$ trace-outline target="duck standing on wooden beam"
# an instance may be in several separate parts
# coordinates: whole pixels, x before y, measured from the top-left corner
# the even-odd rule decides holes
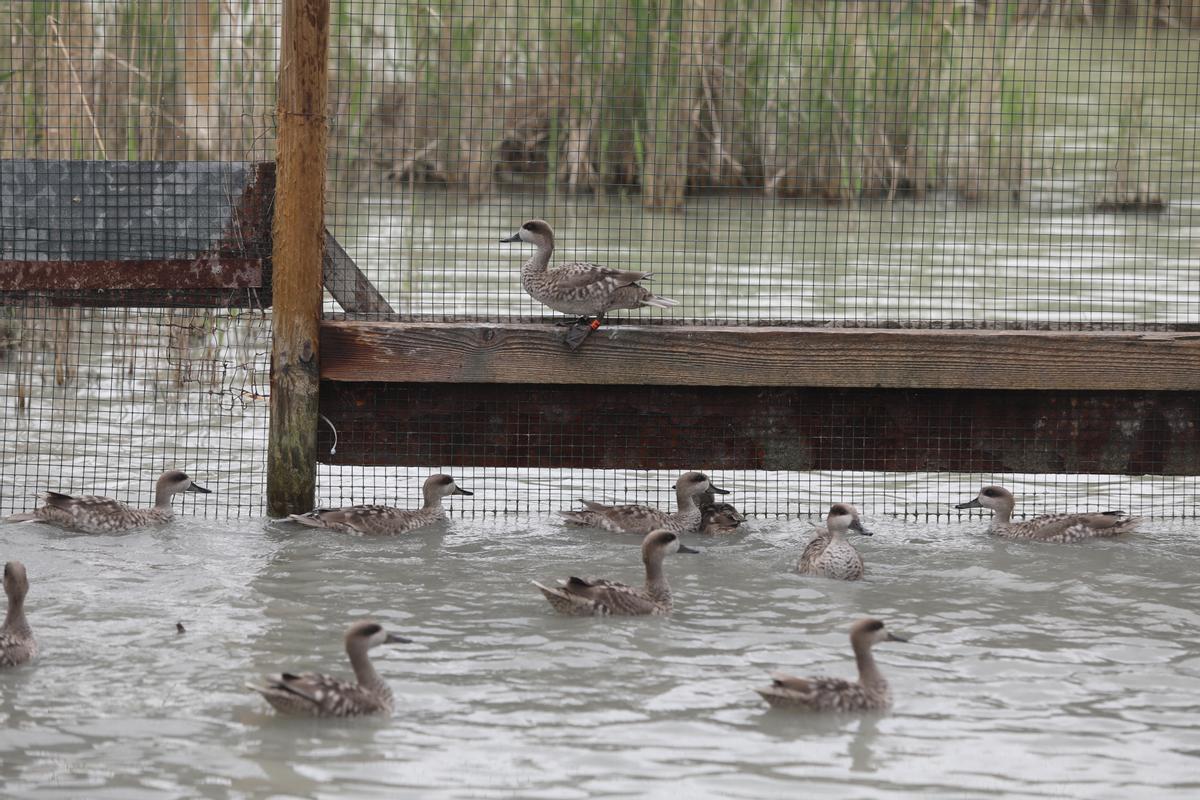
[[[500,241],[505,243],[522,242],[534,245],[538,249],[522,266],[522,286],[529,295],[550,308],[563,313],[580,315],[567,331],[565,342],[571,350],[577,349],[592,332],[599,328],[605,313],[615,309],[628,309],[650,306],[667,309],[679,304],[675,300],[656,296],[637,282],[650,278],[651,273],[610,269],[601,265],[583,262],[569,262],[550,269],[549,264],[555,245],[553,228],[543,220],[535,219],[525,222],[515,234]]]

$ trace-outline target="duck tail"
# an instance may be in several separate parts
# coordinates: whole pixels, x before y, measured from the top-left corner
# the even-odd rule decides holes
[[[39,518],[36,512],[22,512],[0,519],[3,523],[14,523],[30,521],[39,521]]]
[[[643,305],[667,309],[674,307],[679,305],[679,301],[673,299],[651,295],[643,301]]]

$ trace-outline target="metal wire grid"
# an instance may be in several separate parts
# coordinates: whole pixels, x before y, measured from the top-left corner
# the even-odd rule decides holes
[[[272,160],[279,9],[276,3],[178,3],[161,0],[90,0],[86,2],[15,0],[0,15],[0,158],[5,159],[0,200],[0,260],[94,262],[93,273],[130,260],[163,261],[204,251],[229,225],[240,168],[210,169],[198,162]],[[209,516],[261,516],[271,320],[247,291],[236,299],[244,308],[167,308],[161,290],[70,291],[0,292],[0,514],[32,508],[43,490],[112,496],[144,506],[152,504],[154,480],[166,468],[182,468],[215,494],[177,497],[174,508]],[[175,292],[171,304],[211,305],[219,291]],[[122,308],[86,307],[105,303]]]
[[[638,319],[984,326],[1159,327],[1200,324],[1200,292],[1194,251],[1197,69],[1191,4],[1109,3],[1087,26],[1015,3],[815,3],[748,5],[600,3],[513,9],[486,3],[411,4],[334,0],[330,226],[403,317],[549,318],[518,286],[517,267],[527,254],[495,243],[529,216],[550,218],[558,230],[561,257],[655,271],[655,291],[684,301],[676,313],[628,313]],[[203,336],[255,340],[246,354],[192,349],[181,371],[222,373],[217,385],[184,378],[211,406],[168,400],[174,331],[197,327],[174,311],[53,309],[35,300],[1,310],[8,333],[4,402],[32,404],[3,418],[5,510],[23,508],[41,488],[145,497],[159,463],[182,460],[220,491],[202,510],[259,514],[267,317],[200,312]],[[191,4],[97,0],[87,3],[17,2],[0,26],[0,157],[254,160],[271,156],[279,3]],[[820,512],[830,496],[857,495],[858,480],[905,513],[928,513],[960,498],[958,476],[916,474],[917,499],[905,474],[763,472],[716,477],[743,485],[750,513]],[[670,505],[673,473],[495,468],[464,474],[496,489],[459,509],[552,511],[586,482],[610,498]],[[1050,496],[1106,488],[1130,499],[1128,510],[1189,515],[1197,495],[1194,478],[1014,477]],[[322,492],[392,501],[431,470],[322,467]],[[916,131],[927,152],[914,173],[893,124]],[[1167,204],[1164,213],[1118,214],[1095,209],[1106,200]],[[923,114],[897,123],[893,99],[919,87]],[[665,194],[644,209],[650,172]],[[141,413],[111,404],[121,392],[132,392]],[[669,73],[679,78],[665,89],[648,78]]]
[[[411,4],[389,0],[335,2],[330,225],[402,318],[546,319],[555,315],[522,293],[518,271],[531,248],[497,243],[530,217],[544,217],[557,229],[557,260],[584,260],[655,273],[653,291],[682,301],[672,312],[644,309],[618,314],[640,320],[1098,328],[1200,325],[1200,292],[1193,235],[1198,220],[1195,119],[1200,107],[1200,51],[1194,45],[1195,4],[958,2],[670,3],[613,2],[507,5],[483,1]]]
[[[953,504],[970,498],[983,483],[1002,483],[1024,497],[1019,513],[1026,515],[1071,507],[1181,517],[1196,515],[1200,476],[1097,474],[1177,472],[1188,448],[1172,448],[1198,410],[1195,397],[1150,398],[1132,395],[1095,400],[1062,392],[1032,424],[1020,405],[1033,401],[1013,392],[1004,409],[979,410],[978,399],[935,392],[904,392],[890,399],[860,392],[831,393],[801,390],[747,390],[696,401],[690,390],[631,387],[628,393],[589,399],[588,386],[452,387],[402,386],[326,389],[325,396],[340,412],[319,434],[321,504],[419,503],[422,479],[443,467],[477,495],[453,499],[459,514],[546,513],[571,507],[579,498],[674,508],[673,482],[685,469],[702,469],[735,493],[731,501],[753,516],[815,515],[833,500],[846,499],[874,512],[927,518],[954,515]],[[762,464],[761,469],[724,469],[683,461],[685,452],[711,453],[724,464]],[[403,464],[398,467],[362,467],[353,464]],[[1158,411],[1137,416],[1156,402]]]
[[[827,471],[808,472],[705,470],[717,485],[732,492],[724,499],[752,518],[800,518],[822,520],[831,502],[852,502],[863,514],[897,516],[921,520],[964,519],[982,516],[979,511],[955,511],[953,505],[972,499],[982,485],[997,484],[1008,487],[1018,497],[1015,519],[1066,511],[1124,510],[1132,514],[1163,518],[1195,518],[1200,494],[1200,478],[1193,476],[1164,477],[1063,474]],[[579,508],[578,498],[613,504],[640,503],[670,511],[675,509],[674,483],[683,470],[530,469],[458,466],[451,464],[422,467],[385,467],[320,465],[318,502],[322,508],[373,502],[413,509],[421,506],[421,486],[426,476],[438,472],[450,473],[459,485],[475,493],[473,497],[455,496],[445,503],[451,517],[468,518],[502,515],[546,514]]]
[[[27,304],[0,308],[0,442],[0,516],[33,508],[43,490],[114,497],[146,507],[153,505],[154,480],[166,469],[182,469],[214,494],[186,493],[174,501],[176,510],[208,516],[249,517],[262,515],[265,484],[263,449],[266,437],[270,333],[270,316],[260,311],[165,309],[92,309]]]

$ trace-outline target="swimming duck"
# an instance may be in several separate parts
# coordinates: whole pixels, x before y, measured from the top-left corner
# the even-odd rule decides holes
[[[696,499],[701,512],[700,534],[724,534],[733,533],[747,518],[729,503],[716,503],[714,494],[710,488]]]
[[[1001,537],[1055,543],[1071,543],[1088,539],[1114,537],[1134,530],[1141,519],[1131,517],[1120,511],[1090,513],[1041,515],[1018,523],[1009,522],[1015,505],[1015,499],[1012,493],[1001,486],[983,486],[974,500],[958,504],[954,508],[961,509],[980,507],[990,509],[995,513],[988,531]]]
[[[702,515],[696,500],[705,493],[730,494],[727,490],[715,487],[704,473],[692,471],[680,476],[675,485],[678,509],[673,515],[644,505],[632,505],[610,506],[585,500],[580,500],[587,508],[583,511],[558,511],[568,524],[595,527],[614,532],[644,535],[656,529],[664,529],[681,533],[693,533],[699,531]]]
[[[651,277],[649,272],[615,270],[594,263],[576,262],[561,264],[551,271],[548,267],[555,245],[553,228],[544,220],[534,219],[525,222],[515,234],[499,241],[504,243],[523,242],[534,245],[538,250],[522,266],[522,286],[531,297],[556,311],[581,316],[581,322],[594,315],[598,323],[609,310],[650,306],[667,309],[678,305],[678,301],[654,295],[636,282]]]
[[[266,676],[264,684],[245,684],[248,688],[260,693],[276,710],[284,714],[320,717],[351,717],[379,713],[391,713],[393,706],[393,695],[388,685],[377,673],[369,658],[368,650],[378,645],[394,643],[411,643],[410,639],[388,633],[378,623],[363,621],[351,625],[345,635],[345,648],[353,669],[357,683],[349,683],[321,673],[282,674]]]
[[[889,709],[892,701],[889,687],[876,665],[871,649],[874,644],[885,641],[908,641],[885,630],[884,622],[876,619],[862,619],[851,627],[850,638],[857,662],[859,677],[857,682],[837,678],[821,677],[800,678],[778,673],[772,673],[773,684],[769,687],[755,690],[773,707],[807,711],[862,711]]]
[[[305,514],[290,515],[291,520],[311,527],[324,528],[347,533],[374,534],[397,534],[406,532],[447,519],[446,511],[442,506],[442,498],[454,495],[474,495],[458,486],[450,475],[434,474],[426,479],[423,486],[424,506],[419,510],[406,510],[384,505],[359,505],[333,509],[316,510]]]
[[[0,667],[9,667],[23,664],[33,659],[37,654],[37,644],[24,613],[24,602],[28,589],[28,581],[24,565],[18,561],[9,561],[4,566],[3,584],[8,600],[7,613],[3,625],[0,629]]]
[[[111,498],[95,496],[75,497],[50,490],[42,495],[45,505],[30,512],[23,512],[6,518],[5,523],[33,521],[53,524],[68,530],[90,533],[103,533],[127,531],[168,522],[175,516],[170,501],[174,494],[186,491],[208,493],[212,491],[197,484],[181,470],[167,470],[157,479],[155,490],[155,506],[149,509],[138,509]]]
[[[802,553],[796,569],[802,575],[844,580],[858,580],[863,577],[864,569],[862,558],[845,536],[847,530],[853,530],[862,535],[873,535],[861,525],[857,510],[851,505],[844,503],[835,503],[829,509],[825,528],[818,528],[816,535],[810,540]]]
[[[660,529],[647,534],[642,544],[642,559],[645,566],[646,578],[645,588],[637,588],[621,583],[604,579],[585,579],[570,577],[555,588],[550,588],[533,581],[555,610],[573,616],[623,616],[662,615],[670,613],[673,607],[672,594],[663,570],[663,561],[666,555],[677,552],[690,553],[699,552],[681,544],[678,534],[670,530]]]

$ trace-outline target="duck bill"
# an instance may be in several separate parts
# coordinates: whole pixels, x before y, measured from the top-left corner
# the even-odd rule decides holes
[[[855,519],[850,523],[850,528],[861,535],[868,536],[872,536],[873,532],[864,528],[859,520]]]
[[[519,233],[514,233],[512,236],[498,240],[502,243],[512,243],[521,241]]]
[[[702,551],[686,546],[681,543],[679,547],[677,552],[681,553],[694,554],[698,554]]]
[[[725,490],[716,486],[710,482],[709,490],[715,494],[726,495],[730,494],[730,490]]]
[[[907,643],[909,640],[909,638],[903,638],[895,635],[889,632],[887,635],[887,641]]]
[[[473,496],[474,493],[456,486],[455,490],[452,494],[456,495],[460,495]]]
[[[969,501],[955,505],[955,509],[960,509],[977,508],[982,507],[982,505],[977,497]]]
[[[201,493],[212,493],[212,491],[197,484],[193,482],[194,483],[190,484],[186,491],[196,492]]]
[[[403,643],[413,643],[412,639],[389,633],[384,642],[390,644]]]

